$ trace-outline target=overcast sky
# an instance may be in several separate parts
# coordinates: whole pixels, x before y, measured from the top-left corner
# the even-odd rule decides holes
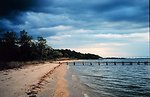
[[[61,48],[65,49],[66,48],[78,51],[85,53],[93,53],[105,57],[107,56],[130,57],[148,56],[150,52],[149,49],[149,29],[148,25],[149,25],[148,19],[149,15],[148,16],[149,11],[148,6],[149,8],[149,0],[1,0],[0,3],[0,35],[6,31],[15,31],[19,32],[19,31],[24,29],[29,32],[29,34],[34,36],[34,37],[38,36],[42,36],[47,39],[48,44],[54,48]]]

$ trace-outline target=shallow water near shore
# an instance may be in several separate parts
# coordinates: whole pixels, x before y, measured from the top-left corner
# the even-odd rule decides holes
[[[79,61],[74,67],[73,63],[69,63],[69,67],[72,73],[72,75],[78,78],[78,83],[80,83],[80,91],[82,91],[83,96],[86,97],[150,97],[150,65],[149,63],[145,65],[146,64],[142,63],[139,65],[136,63],[130,64],[126,64],[122,65],[121,63],[117,63],[115,66],[113,63],[109,63],[107,66],[105,63],[99,65],[96,63],[92,63],[92,66],[90,63],[86,63],[83,65]],[[93,62],[99,62],[97,61],[104,62],[123,62],[121,61],[128,62],[146,62],[150,61],[150,59],[105,59],[103,60],[82,60],[80,61]]]

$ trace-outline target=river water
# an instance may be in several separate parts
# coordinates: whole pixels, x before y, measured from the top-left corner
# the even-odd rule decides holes
[[[74,67],[74,63],[69,63],[69,66],[71,70],[73,75],[78,77],[82,86],[82,91],[84,92],[84,96],[87,97],[150,97],[150,63],[147,64],[142,63],[139,65],[136,63],[131,64],[125,63],[123,66],[121,63],[117,63],[115,66],[114,63],[109,63],[107,66],[105,63],[101,63],[99,66],[98,63],[93,63],[96,62],[147,62],[149,61],[150,62],[150,59],[101,59],[99,60],[81,60],[81,62],[77,62]],[[83,62],[87,62],[83,65],[82,61]],[[92,65],[89,62],[93,62]]]

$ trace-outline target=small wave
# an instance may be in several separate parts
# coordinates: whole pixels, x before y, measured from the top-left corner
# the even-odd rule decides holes
[[[86,89],[95,90],[97,88],[92,87],[92,84],[90,85],[86,83],[81,83],[84,87]]]
[[[91,66],[81,67],[73,67],[73,70],[76,70],[79,77],[81,81],[81,84],[88,95],[88,96],[86,95],[86,93],[84,97],[137,97],[149,97],[150,93],[150,85],[149,87],[150,79],[150,74],[149,69],[150,71],[150,65],[132,65],[132,67],[127,65],[121,66],[123,65],[111,65],[105,66],[107,65],[102,65],[98,66],[98,67],[93,65],[93,67]]]
[[[82,75],[84,76],[97,78],[108,78],[106,76],[96,75]]]
[[[146,77],[148,78],[144,77],[146,78],[142,78],[148,81],[149,80],[150,82],[150,78]]]
[[[135,89],[138,88],[136,89],[142,88],[140,86],[136,85],[129,85],[125,88],[131,89]]]

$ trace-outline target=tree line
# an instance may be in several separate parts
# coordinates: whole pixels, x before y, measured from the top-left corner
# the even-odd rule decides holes
[[[4,33],[0,38],[0,61],[6,62],[13,61],[25,61],[42,60],[47,60],[59,58],[69,58],[86,59],[96,59],[100,58],[100,56],[92,54],[83,54],[78,52],[72,51],[68,49],[64,50],[63,49],[59,50],[60,49],[54,49],[50,46],[47,43],[46,39],[45,39],[42,37],[37,37],[37,39],[33,39],[33,37],[27,34],[29,33],[24,30],[22,32],[21,30],[19,34],[15,33],[17,32],[12,32],[14,31]]]

